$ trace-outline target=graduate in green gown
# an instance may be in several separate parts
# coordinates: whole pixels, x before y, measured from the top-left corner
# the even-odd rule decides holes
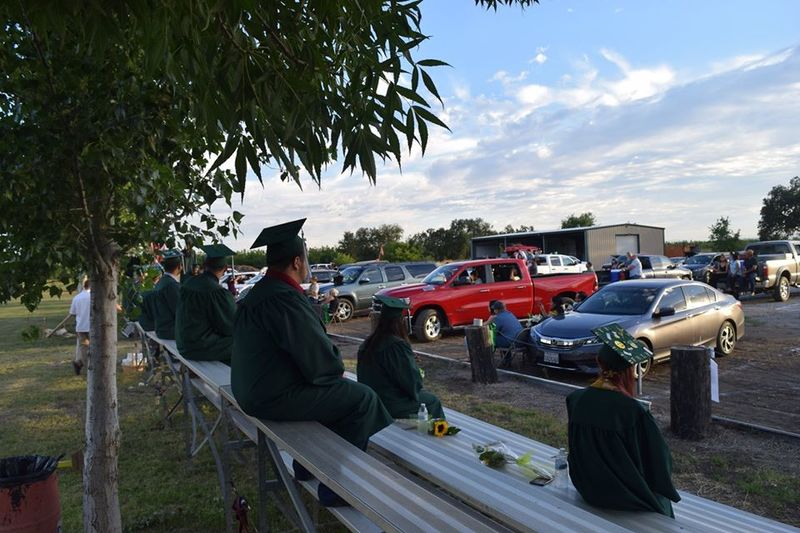
[[[179,278],[182,265],[182,253],[177,250],[169,250],[164,252],[161,264],[164,269],[164,273],[154,289],[153,304],[155,333],[160,339],[169,340],[175,340],[175,318],[179,296],[180,284]]]
[[[358,381],[369,386],[376,392],[391,415],[396,419],[416,418],[421,403],[425,404],[431,418],[445,418],[439,398],[423,388],[422,377],[409,342],[404,312],[410,306],[406,300],[384,296],[375,296],[382,304],[380,318],[375,330],[359,348],[357,368]]]
[[[233,324],[236,308],[233,295],[218,282],[226,270],[226,258],[234,255],[234,251],[222,244],[202,246],[206,256],[203,273],[196,276],[191,276],[181,285],[175,323],[175,340],[180,354],[190,360],[221,361],[230,364],[233,339]]]
[[[153,306],[155,293],[154,289],[142,292],[141,297],[140,313],[137,321],[144,331],[154,331],[155,327],[155,311]]]
[[[300,284],[309,274],[304,241],[298,234],[305,219],[265,229],[253,245],[254,248],[266,245],[268,271],[239,304],[235,317],[231,375],[232,392],[242,409],[249,415],[275,421],[318,421],[360,449],[366,449],[369,437],[392,423],[392,419],[373,390],[362,384],[347,379],[343,376],[344,366],[338,348],[331,342],[319,317],[312,307]],[[321,483],[318,492],[322,505],[343,505],[343,501]],[[295,469],[295,476],[302,480],[306,474]]]
[[[671,502],[678,502],[680,498],[671,481],[672,460],[669,449],[651,413],[635,399],[633,365],[652,357],[647,349],[616,323],[592,330],[604,344],[598,356],[601,372],[600,377],[588,388],[572,393],[567,397],[569,453],[569,473],[575,488],[588,503],[604,508],[637,511],[651,511],[674,517]]]

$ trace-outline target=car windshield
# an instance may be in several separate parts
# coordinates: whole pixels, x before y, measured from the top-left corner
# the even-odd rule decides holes
[[[362,272],[364,270],[363,267],[349,267],[344,269],[341,273],[343,280],[343,284],[355,283],[359,276]]]
[[[747,246],[747,250],[753,250],[756,255],[780,255],[788,253],[791,253],[789,246],[785,243],[777,242],[779,243],[771,243],[755,244]]]
[[[333,274],[332,272],[312,272],[312,275],[316,277],[319,283],[320,282],[329,282],[332,280]]]
[[[575,312],[608,315],[641,315],[646,313],[655,300],[659,292],[659,288],[647,287],[633,287],[623,283],[607,286],[587,299],[577,308]]]
[[[710,263],[713,256],[711,255],[696,255],[687,259],[685,262],[686,265],[706,265]]]
[[[459,265],[449,264],[451,265],[444,265],[436,269],[423,279],[423,283],[435,285],[440,285],[444,284],[451,279],[454,274],[460,269]]]

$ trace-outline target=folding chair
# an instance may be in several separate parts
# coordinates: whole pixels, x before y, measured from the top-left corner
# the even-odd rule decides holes
[[[498,368],[510,368],[512,364],[514,355],[520,355],[527,359],[529,358],[531,345],[530,338],[531,327],[528,327],[521,330],[512,341],[509,347],[505,348],[499,348],[496,352],[501,358]],[[500,335],[498,332],[496,335]]]

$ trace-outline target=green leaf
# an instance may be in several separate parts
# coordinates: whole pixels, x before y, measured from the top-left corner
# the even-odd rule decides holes
[[[420,119],[433,123],[450,131],[450,128],[443,122],[431,112],[429,110],[419,106],[412,106],[417,116],[418,121],[422,122]]]
[[[436,97],[443,106],[443,102],[437,90],[433,81],[429,75],[424,71],[421,72],[424,84],[429,91]]]
[[[452,66],[447,63],[443,61],[434,59],[422,59],[424,60],[416,61],[416,65],[425,67],[448,66]]]

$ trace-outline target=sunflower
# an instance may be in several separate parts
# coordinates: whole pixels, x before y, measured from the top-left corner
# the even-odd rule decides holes
[[[439,419],[434,421],[432,425],[433,435],[437,437],[442,437],[446,435],[448,431],[448,423],[444,420]]]

